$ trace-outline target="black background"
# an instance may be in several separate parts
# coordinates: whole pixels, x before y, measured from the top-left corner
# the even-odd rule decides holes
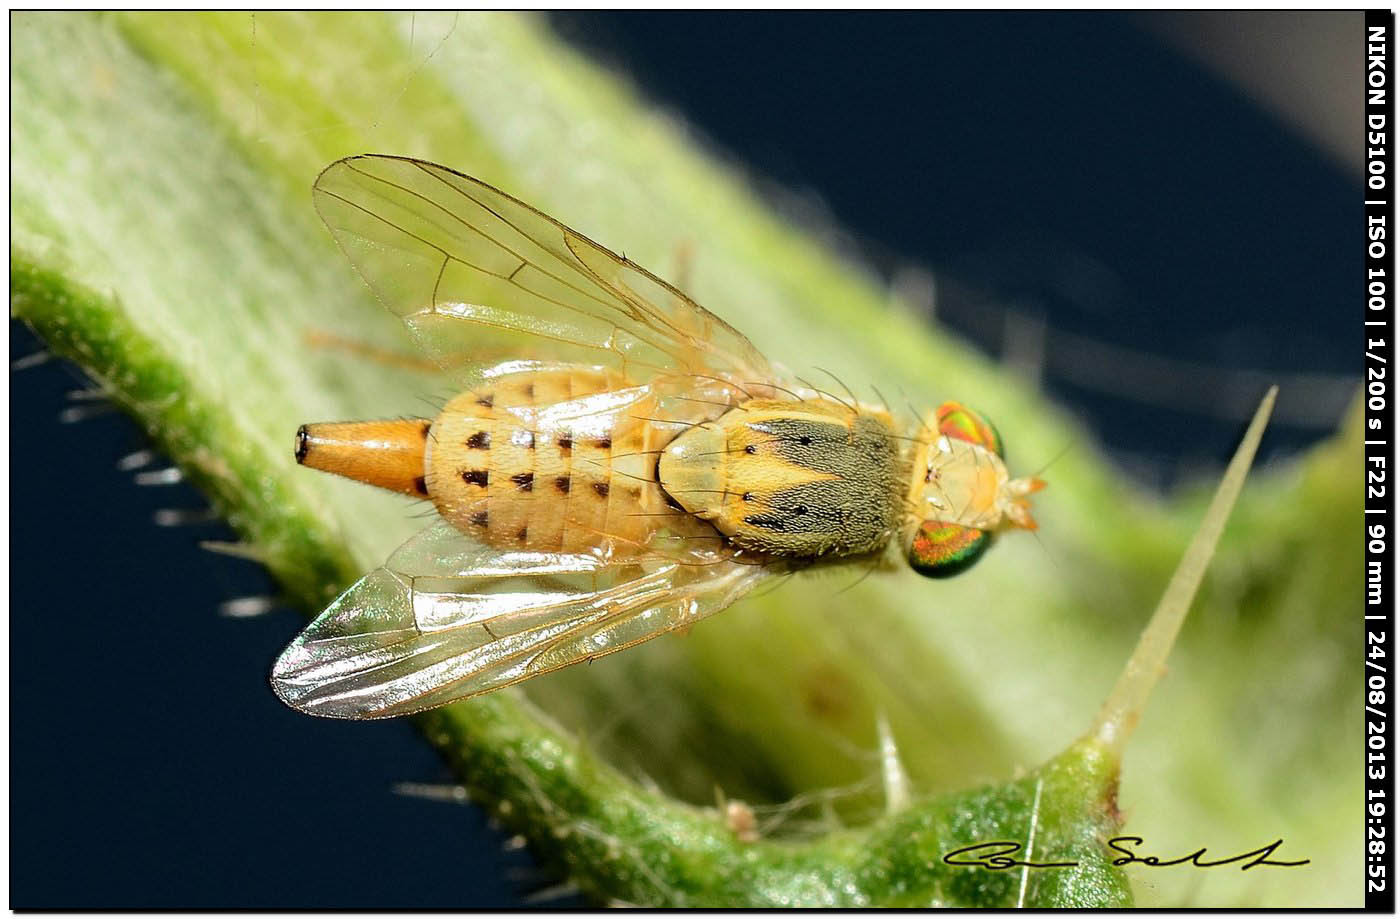
[[[951,323],[995,352],[999,342],[977,321],[979,304],[1004,302],[1066,330],[1224,368],[1355,373],[1360,181],[1248,99],[1118,15],[694,15],[572,14],[551,18],[557,29],[630,76],[648,97],[682,114],[727,155],[781,186],[817,193],[878,272],[916,263],[936,270]],[[49,363],[11,378],[11,907],[405,907],[509,905],[549,883],[525,853],[506,853],[478,810],[391,794],[393,782],[447,780],[434,755],[406,723],[327,723],[283,709],[263,682],[268,666],[302,621],[288,609],[246,621],[216,616],[219,602],[273,588],[256,566],[197,550],[197,539],[232,538],[221,524],[159,529],[150,522],[156,508],[203,506],[188,486],[137,488],[115,462],[145,440],[119,415],[59,425],[66,391],[82,386],[67,368]],[[1082,390],[1052,375],[1047,385],[1112,447],[1137,458],[1148,483],[1171,482],[1180,459],[1226,457],[1241,425],[1174,408],[1169,395],[1153,404]],[[1296,450],[1327,431],[1276,425],[1265,450]],[[26,330],[14,330],[12,357],[37,349]],[[1097,265],[1088,283],[1065,266]]]

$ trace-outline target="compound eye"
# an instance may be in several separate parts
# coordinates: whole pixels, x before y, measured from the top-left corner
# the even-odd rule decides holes
[[[992,542],[993,534],[985,530],[931,520],[926,520],[920,524],[909,547],[908,558],[910,566],[923,576],[937,578],[950,577],[968,569],[983,555]]]
[[[999,456],[1003,456],[1003,446],[1001,438],[995,427],[981,414],[958,403],[949,401],[940,405],[936,411],[937,426],[940,433],[951,438],[958,439],[984,447]]]

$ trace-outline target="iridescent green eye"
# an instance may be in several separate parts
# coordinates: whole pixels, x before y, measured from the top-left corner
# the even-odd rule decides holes
[[[938,578],[956,575],[972,566],[982,555],[992,542],[992,534],[984,530],[926,519],[915,533],[907,556],[912,569],[925,576]]]
[[[956,402],[949,401],[940,405],[936,411],[939,432],[949,437],[980,445],[999,456],[1003,456],[1003,445],[999,434],[995,427],[980,414]]]

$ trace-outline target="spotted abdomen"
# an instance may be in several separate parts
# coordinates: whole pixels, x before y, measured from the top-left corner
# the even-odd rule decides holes
[[[649,390],[608,372],[559,370],[505,374],[451,400],[431,426],[426,455],[426,489],[441,515],[461,531],[497,547],[575,553],[607,546],[614,554],[641,550],[658,526],[678,523],[656,480],[657,455],[676,430],[650,421],[657,413],[656,398]]]

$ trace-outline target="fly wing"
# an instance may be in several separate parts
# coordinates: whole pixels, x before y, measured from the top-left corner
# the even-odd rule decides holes
[[[294,640],[278,659],[272,675],[272,687],[286,704],[312,715],[367,719],[404,715],[483,693],[572,664],[609,654],[695,622],[729,606],[772,572],[769,568],[718,558],[702,566],[664,555],[615,563],[596,555],[500,551],[473,542],[441,520],[405,544],[388,562],[353,585]]]
[[[324,169],[313,187],[317,209],[344,252],[383,303],[403,319],[426,352],[468,385],[480,370],[509,357],[527,356],[583,365],[609,367],[640,383],[666,371],[712,374],[734,381],[767,379],[772,375],[767,362],[745,337],[666,282],[517,199],[466,175],[418,159],[366,154],[341,160]]]

